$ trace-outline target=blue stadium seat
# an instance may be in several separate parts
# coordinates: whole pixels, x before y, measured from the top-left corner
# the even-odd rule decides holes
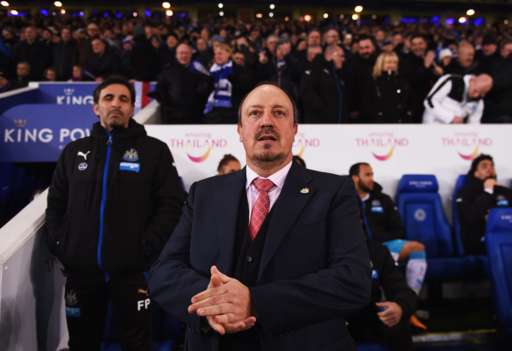
[[[486,228],[486,243],[491,279],[493,290],[497,316],[500,323],[508,335],[512,336],[512,208],[501,208],[497,209],[492,209],[489,213]]]
[[[452,194],[452,199],[451,203],[452,211],[452,220],[454,235],[455,250],[458,256],[464,256],[464,250],[462,242],[461,235],[460,217],[458,209],[458,204],[461,200],[458,195],[460,191],[464,185],[466,180],[466,175],[459,175],[457,178],[453,193]]]
[[[400,180],[397,191],[397,204],[405,227],[406,239],[411,240],[415,240],[424,243],[426,247],[427,257],[431,258],[438,257],[449,257],[454,255],[454,249],[451,236],[451,231],[442,206],[437,179],[434,175],[403,175]]]
[[[405,228],[405,235],[407,240],[415,240],[423,243],[426,247],[428,267],[426,279],[430,281],[476,280],[486,276],[486,263],[485,258],[476,256],[462,257],[457,257],[451,229],[446,217],[438,190],[438,181],[434,175],[411,175],[403,175],[398,186],[396,200]]]

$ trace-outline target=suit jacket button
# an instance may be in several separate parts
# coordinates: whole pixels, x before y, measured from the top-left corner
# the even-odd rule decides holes
[[[254,259],[253,258],[252,256],[247,256],[247,261],[248,263],[252,263]]]

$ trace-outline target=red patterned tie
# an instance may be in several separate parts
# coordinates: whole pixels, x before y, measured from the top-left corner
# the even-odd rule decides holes
[[[270,200],[268,194],[269,191],[275,186],[273,182],[267,179],[257,178],[253,180],[253,184],[258,191],[258,196],[253,206],[249,226],[249,233],[252,239],[255,239],[264,220],[269,211],[270,207]]]

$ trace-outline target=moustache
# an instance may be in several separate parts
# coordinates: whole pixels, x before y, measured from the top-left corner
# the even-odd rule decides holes
[[[114,109],[108,112],[108,114],[109,116],[115,114],[122,115],[122,111],[118,109]]]
[[[275,141],[279,139],[279,134],[273,130],[271,129],[264,129],[255,134],[255,138],[257,141],[266,140],[273,140]]]

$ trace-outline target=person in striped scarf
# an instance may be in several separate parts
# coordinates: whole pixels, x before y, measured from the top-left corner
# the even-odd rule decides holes
[[[252,87],[252,78],[249,70],[242,66],[236,65],[231,59],[232,50],[230,46],[224,43],[217,43],[214,48],[214,62],[209,71],[211,79],[213,80],[214,86],[213,90],[209,96],[203,112],[205,116],[204,123],[209,124],[229,124],[236,123],[237,119],[237,110],[242,98]]]

